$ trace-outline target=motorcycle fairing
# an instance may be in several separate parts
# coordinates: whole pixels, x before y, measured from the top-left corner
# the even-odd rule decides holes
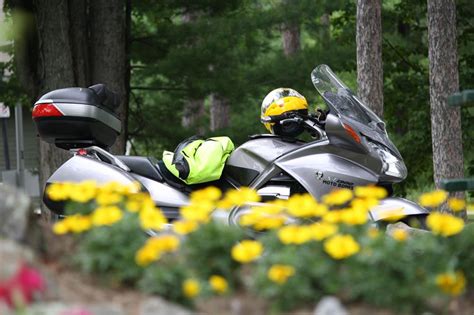
[[[275,165],[290,175],[297,181],[313,196],[318,199],[335,188],[347,188],[352,189],[356,186],[361,186],[378,183],[378,178],[377,173],[372,169],[381,167],[380,160],[374,158],[369,155],[355,152],[331,144],[326,140],[312,143],[286,154],[275,161]]]
[[[289,142],[284,139],[277,137],[260,137],[249,140],[235,149],[226,162],[225,174],[237,180],[242,186],[249,186],[275,159],[284,154],[302,146],[303,142]]]

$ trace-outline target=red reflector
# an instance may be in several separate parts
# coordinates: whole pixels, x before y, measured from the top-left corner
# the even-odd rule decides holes
[[[63,116],[63,114],[51,103],[46,103],[42,104],[37,104],[33,109],[32,116],[33,118],[42,117],[52,117]]]
[[[77,154],[83,156],[87,155],[87,150],[83,149],[79,149],[77,152]]]
[[[343,126],[346,131],[356,142],[361,143],[361,141],[360,137],[357,133],[351,126],[347,124],[343,124]]]

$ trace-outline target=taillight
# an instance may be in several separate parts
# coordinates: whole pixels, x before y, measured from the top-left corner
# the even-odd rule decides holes
[[[51,103],[42,103],[44,104],[39,104],[35,105],[33,109],[32,116],[33,118],[44,117],[54,117],[63,116],[63,115],[55,105]]]
[[[342,123],[345,130],[357,143],[361,143],[361,140],[359,135],[358,134],[350,125]]]

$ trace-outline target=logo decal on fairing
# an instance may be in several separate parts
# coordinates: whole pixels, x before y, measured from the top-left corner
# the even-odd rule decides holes
[[[322,181],[323,184],[335,187],[341,188],[345,188],[353,190],[354,186],[354,183],[342,180],[338,178],[334,177],[328,176],[324,179],[324,173],[320,171],[316,171],[315,175],[318,180]]]
[[[317,179],[320,180],[323,178],[324,174],[320,171],[316,171],[316,172],[315,174]]]

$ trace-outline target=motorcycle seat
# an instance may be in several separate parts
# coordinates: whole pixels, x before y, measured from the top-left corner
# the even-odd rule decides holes
[[[116,156],[119,160],[123,162],[126,166],[130,168],[131,172],[144,177],[157,181],[162,182],[164,181],[163,177],[155,165],[156,165],[157,161],[156,159],[151,157],[133,156]]]

